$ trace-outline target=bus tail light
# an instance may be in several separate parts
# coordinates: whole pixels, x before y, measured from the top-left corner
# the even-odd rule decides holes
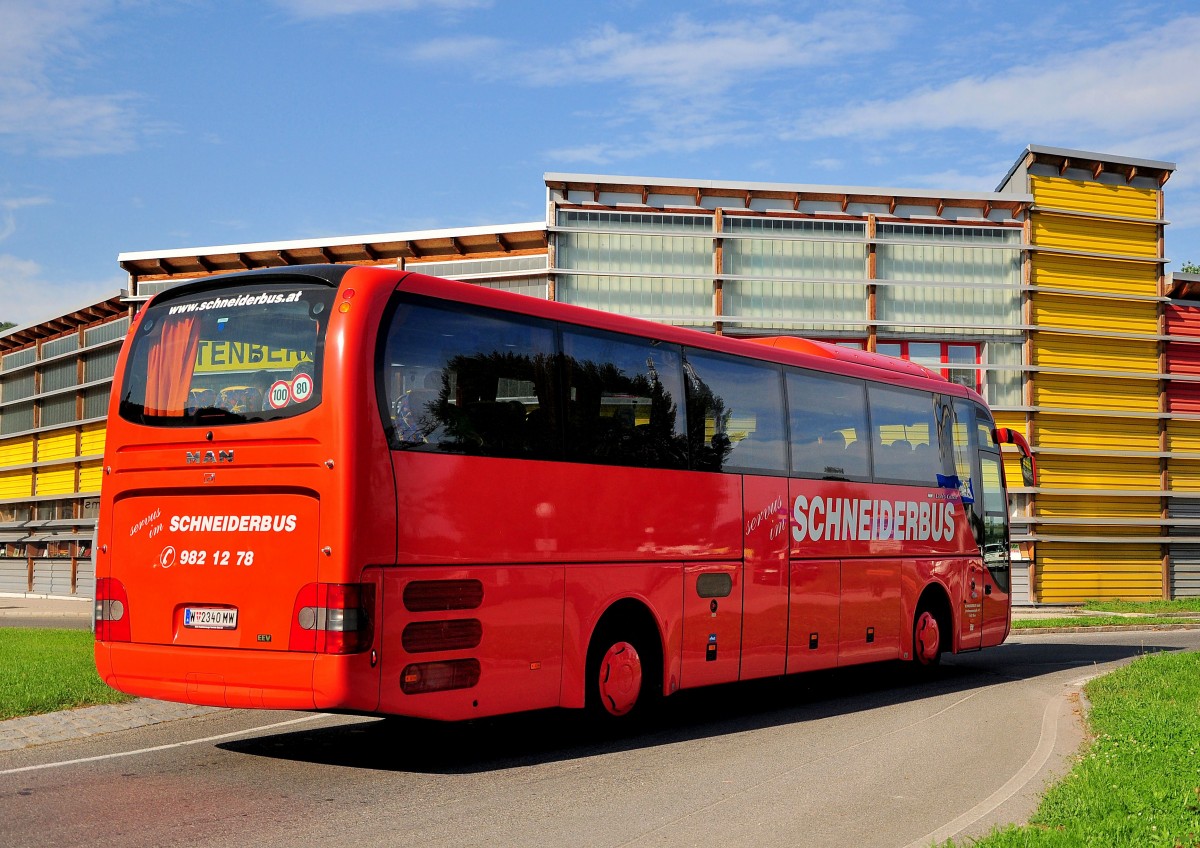
[[[401,675],[401,688],[404,693],[410,695],[475,687],[481,677],[481,667],[479,661],[475,659],[453,660],[410,664],[405,667]]]
[[[356,653],[368,649],[373,641],[373,617],[375,590],[374,584],[339,584],[309,583],[298,592],[294,606],[289,646],[292,651],[338,654]]]
[[[123,584],[115,578],[98,578],[95,587],[94,614],[94,631],[96,641],[117,642],[131,642],[131,633],[129,607],[127,592]]]

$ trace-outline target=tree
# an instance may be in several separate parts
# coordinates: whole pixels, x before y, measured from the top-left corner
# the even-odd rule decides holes
[[[0,332],[11,328],[17,325],[12,322],[6,322],[0,321]]]
[[[1200,273],[1200,264],[1195,263],[1188,261],[1190,262],[1184,262],[1180,270],[1183,273],[1195,274]]]

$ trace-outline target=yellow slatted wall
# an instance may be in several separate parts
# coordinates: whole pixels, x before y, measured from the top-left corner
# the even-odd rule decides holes
[[[32,437],[21,437],[0,442],[0,468],[17,465],[30,464],[33,460],[33,448],[34,442]]]
[[[1158,272],[1156,264],[1113,260],[1102,260],[1086,257],[1052,254],[1040,254],[1031,270],[1031,284],[1038,287],[1086,291],[1109,294],[1130,294],[1148,296],[1156,296],[1158,292]]]
[[[1040,601],[1046,603],[1072,603],[1092,599],[1152,600],[1162,598],[1162,571],[1160,547],[1156,544],[1099,544],[1048,542],[1038,543],[1035,593]]]
[[[1035,175],[1030,177],[1030,191],[1035,194],[1037,206],[1041,207],[1074,211],[1094,214],[1158,219],[1158,190],[1121,185],[1115,185]]]
[[[6,471],[0,470],[0,499],[22,498],[32,496],[32,472],[28,470],[22,471]]]
[[[1033,227],[1036,245],[1101,254],[1152,258],[1158,255],[1158,225],[1127,222],[1105,221],[1048,214],[1035,214],[1033,218]]]
[[[1119,450],[1157,452],[1159,447],[1158,420],[1153,418],[1123,418],[1107,415],[1063,415],[1042,413],[1037,419],[1037,442],[1040,447],[1081,450]]]
[[[1113,332],[1123,334],[1152,336],[1158,333],[1157,303],[1149,302],[1126,301],[1115,299],[1042,293],[1038,293],[1033,302],[1033,319],[1035,324],[1045,327]],[[1040,348],[1040,342],[1035,346]]]
[[[1083,409],[1157,412],[1159,401],[1157,380],[1113,379],[1101,377],[1051,373],[1040,373],[1034,382],[1034,403],[1038,406],[1068,409]]]
[[[1154,341],[1111,338],[1099,343],[1092,337],[1046,333],[1040,335],[1036,351],[1035,365],[1049,367],[1082,370],[1103,370],[1153,374],[1158,373],[1158,343]]]
[[[1168,488],[1175,491],[1194,492],[1200,491],[1200,460],[1192,460],[1172,458],[1168,466]]]
[[[1191,420],[1172,420],[1168,423],[1169,449],[1173,451],[1200,453],[1200,422]]]
[[[102,455],[104,451],[106,430],[105,426],[92,424],[83,428],[80,439],[80,455],[84,456],[93,455]]]
[[[90,462],[85,462],[80,465],[79,491],[84,492],[96,492],[100,490],[102,477],[102,464],[99,460]]]
[[[1039,466],[1041,486],[1053,489],[1088,489],[1101,493],[1108,490],[1160,490],[1158,458],[1067,456],[1046,456]]]
[[[72,429],[55,431],[41,434],[38,441],[37,457],[39,461],[71,458],[77,456],[76,449],[77,438],[76,431]]]
[[[70,494],[75,491],[75,467],[73,463],[66,465],[38,469],[36,480],[36,494],[40,496],[49,495]]]
[[[1095,518],[1099,517],[1159,519],[1161,512],[1161,506],[1159,497],[1139,497],[1101,498],[1040,494],[1037,499],[1037,512],[1040,516],[1060,518],[1071,517]]]
[[[1137,539],[1163,536],[1158,419],[1115,417],[1109,412],[1159,412],[1159,340],[1159,304],[1119,296],[1157,296],[1161,266],[1155,262],[1122,261],[1104,257],[1114,255],[1159,259],[1160,190],[1031,174],[1028,184],[1036,206],[1031,222],[1032,242],[1037,246],[1076,252],[1065,254],[1032,251],[1029,283],[1036,288],[1094,292],[1097,296],[1031,291],[1030,318],[1035,327],[1111,333],[1111,338],[1032,330],[1031,364],[1069,373],[1038,371],[1033,374],[1034,442],[1039,451],[1040,491],[1035,500],[1035,516],[1079,520],[1039,525],[1033,598],[1046,603],[1075,602],[1092,598],[1162,598],[1162,545]],[[1145,519],[1145,525],[1105,524],[1106,520]],[[1143,451],[1147,456],[1116,457],[1112,451]],[[1145,379],[1106,376],[1104,372],[1147,375]],[[1075,415],[1056,410],[1091,409],[1095,414]],[[1084,490],[1090,494],[1058,494],[1055,490]],[[1046,541],[1044,537],[1067,538],[1078,541]],[[1053,214],[1049,208],[1083,215]],[[1149,338],[1119,338],[1124,334]]]

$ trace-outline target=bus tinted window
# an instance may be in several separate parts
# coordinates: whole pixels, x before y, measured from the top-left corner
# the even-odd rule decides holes
[[[787,372],[787,391],[790,414],[792,450],[792,473],[797,476],[815,477],[824,479],[865,480],[870,477],[865,390],[865,385],[860,381],[803,372]]]
[[[129,354],[120,402],[120,416],[131,421],[159,426],[212,426],[283,418],[302,413],[321,402],[324,335],[334,291],[331,287],[285,281],[192,292],[156,301],[144,312]]]
[[[647,340],[569,329],[563,332],[566,390],[567,458],[573,461],[628,466],[682,469],[687,468],[687,447],[683,436],[681,399],[683,395],[680,348]]]
[[[382,353],[382,383],[394,448],[499,457],[555,459],[561,456],[561,430],[558,425],[553,327],[531,319],[402,301],[396,307]]]
[[[685,370],[688,378],[688,425],[693,467],[699,470],[719,470],[723,468],[784,473],[787,467],[781,371],[777,366],[750,363],[694,350],[687,350]]]
[[[949,471],[942,462],[935,416],[935,398],[930,394],[894,388],[872,383],[868,385],[868,394],[872,435],[874,472],[876,479],[930,486],[938,485],[938,475],[947,475]]]

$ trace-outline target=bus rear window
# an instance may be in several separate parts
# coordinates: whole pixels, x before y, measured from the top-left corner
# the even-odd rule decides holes
[[[279,419],[301,414],[320,403],[324,335],[335,289],[306,282],[262,282],[257,284],[188,293],[152,304],[143,316],[134,339],[120,390],[120,416],[133,422],[161,426],[208,426]]]

